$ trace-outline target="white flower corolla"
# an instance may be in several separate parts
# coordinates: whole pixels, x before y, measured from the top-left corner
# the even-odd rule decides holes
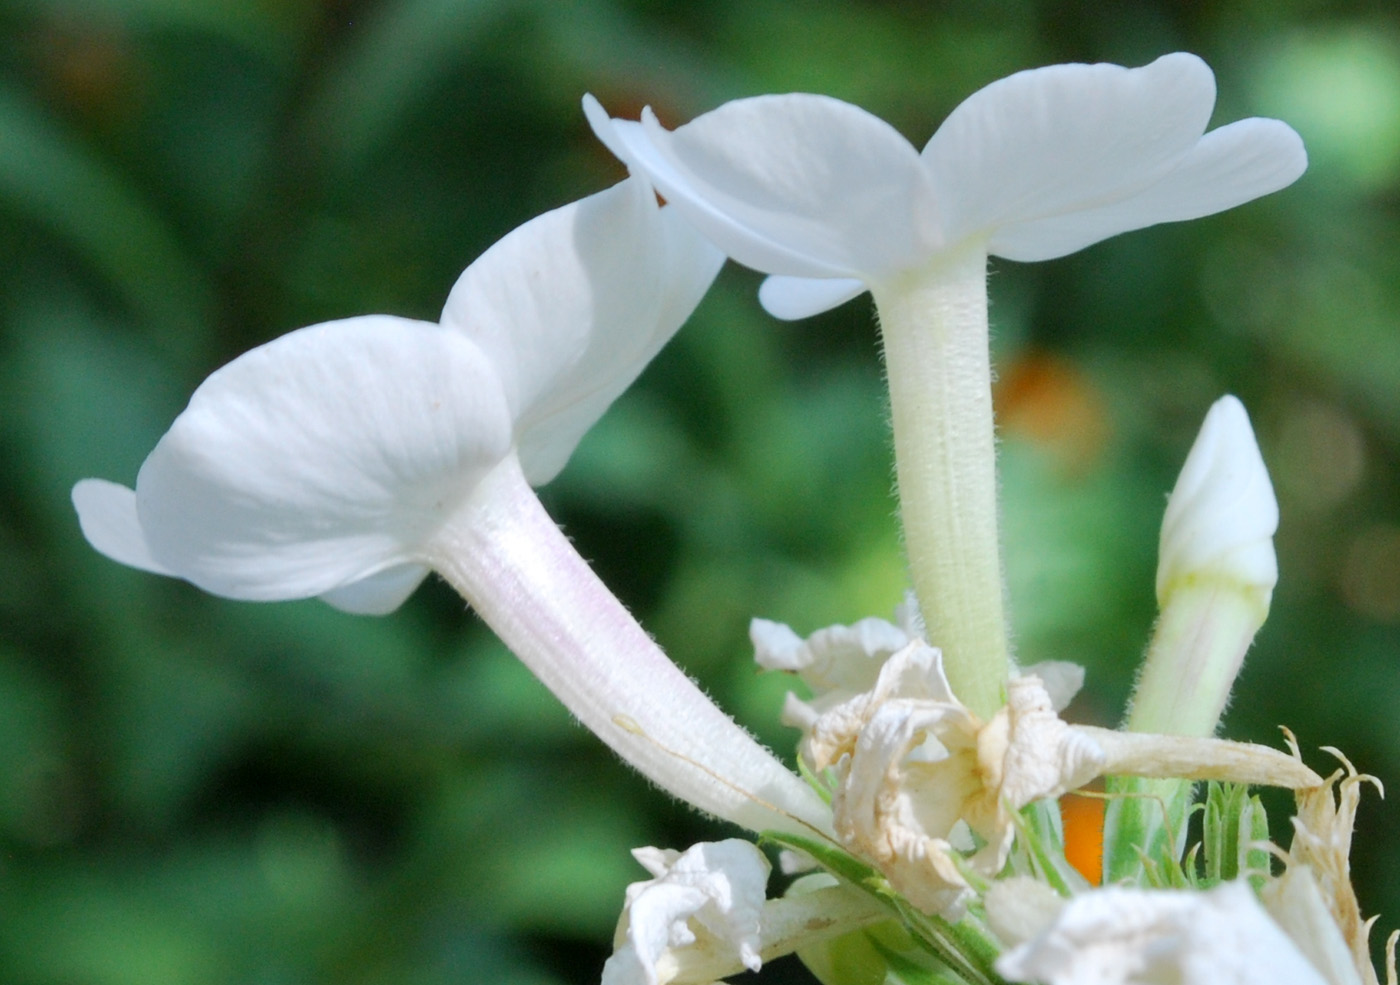
[[[796,880],[783,897],[764,900],[764,885],[770,868],[764,856],[750,843],[733,839],[715,843],[701,843],[683,853],[646,848],[633,853],[655,878],[630,886],[615,938],[615,951],[604,967],[602,985],[658,985],[714,982],[747,969],[755,971],[766,961],[890,918],[890,910],[863,891],[823,873]]]
[[[959,864],[988,877],[1002,870],[1016,834],[1015,813],[1035,800],[1058,797],[1104,774],[1212,779],[1300,788],[1321,783],[1320,778],[1293,756],[1262,747],[1220,740],[1129,733],[1064,723],[1040,678],[1023,674],[1010,679],[1006,703],[988,721],[978,717],[957,698],[943,673],[939,651],[916,639],[888,659],[872,689],[822,713],[802,742],[802,755],[814,770],[832,769],[835,782],[832,804],[835,831],[847,849],[877,866],[899,893],[925,912],[956,915],[970,888]],[[976,837],[976,850],[963,852],[962,825]]]
[[[1035,938],[1003,954],[996,962],[996,971],[1010,981],[1054,985],[1155,985],[1166,981],[1182,985],[1328,985],[1321,975],[1258,903],[1247,883],[1232,881],[1209,891],[1151,890],[1111,887],[1084,893],[1069,900],[1048,928]]]
[[[1227,395],[1211,406],[1169,498],[1162,526],[1156,584],[1159,604],[1164,609],[1174,591],[1188,584],[1216,579],[1252,595],[1266,612],[1279,575],[1273,540],[1279,521],[1279,505],[1245,408],[1237,398]]]
[[[493,246],[460,277],[439,324],[371,315],[303,328],[245,354],[208,377],[141,467],[135,490],[100,480],[84,480],[72,492],[84,532],[93,545],[118,561],[189,580],[210,593],[249,601],[319,597],[353,611],[382,614],[396,607],[431,568],[439,572],[580,720],[653,781],[703,809],[751,827],[803,831],[825,825],[826,810],[810,789],[713,705],[661,652],[570,546],[529,487],[554,477],[583,433],[635,377],[699,302],[723,258],[657,200],[646,182],[635,179],[532,220]]]
[[[944,651],[948,676],[969,706],[985,717],[995,713],[1011,670],[999,541],[985,267],[989,254],[1016,260],[1050,260],[1124,231],[1212,214],[1286,186],[1303,172],[1307,159],[1297,134],[1278,120],[1248,119],[1205,133],[1216,95],[1213,74],[1196,56],[1177,52],[1135,70],[1113,65],[1062,65],[1021,72],[987,86],[959,105],[920,152],[889,125],[857,107],[821,95],[791,94],[736,100],[667,132],[647,110],[639,122],[609,119],[597,102],[586,98],[584,107],[599,138],[730,256],[769,275],[760,295],[769,312],[791,319],[817,313],[869,289],[877,304],[890,393],[900,511],[911,576],[932,640]]]
[[[893,281],[971,243],[986,254],[1027,262],[1057,258],[1119,233],[1161,223],[1211,215],[1287,186],[1303,173],[1307,158],[1297,133],[1280,121],[1251,118],[1205,133],[1216,98],[1213,73],[1197,56],[1175,52],[1141,68],[1072,64],[1022,71],[979,90],[955,109],[920,152],[887,124],[856,106],[810,93],[767,96],[732,101],[670,132],[646,109],[640,122],[609,120],[594,100],[585,104],[596,133],[614,152],[649,175],[663,195],[729,255],[747,266],[780,276],[765,285],[764,302],[779,317],[802,317],[836,305],[870,286]]]
[[[683,853],[653,848],[634,849],[633,855],[654,877],[627,888],[625,908],[616,933],[614,954],[605,962],[602,985],[664,985],[677,979],[680,969],[678,953],[686,950],[692,960],[726,962],[735,960],[753,972],[760,969],[760,916],[765,901],[769,862],[753,844],[737,838],[718,842],[697,844]]]

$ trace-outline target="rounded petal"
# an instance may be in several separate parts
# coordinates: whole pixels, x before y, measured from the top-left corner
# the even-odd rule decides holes
[[[1135,70],[1110,64],[1054,66],[1021,72],[988,85],[958,106],[928,142],[922,154],[933,175],[950,240],[993,234],[1005,227],[1092,209],[1132,195],[1162,178],[1199,139],[1209,120],[1216,95],[1212,71],[1197,56],[1175,52]]]
[[[151,555],[162,567],[217,595],[252,600],[295,599],[327,594],[360,608],[383,608],[390,588],[404,588],[402,566],[415,563],[436,529],[472,492],[479,479],[510,454],[510,419],[491,364],[467,338],[434,325],[384,316],[368,316],[303,328],[243,355],[207,378],[143,465],[136,486],[136,508]],[[376,581],[347,590],[347,586],[377,575]]]
[[[129,488],[103,479],[84,479],[74,486],[71,496],[84,536],[94,548],[112,560],[148,572],[165,575],[172,573],[152,557],[138,518],[135,491]]]
[[[386,615],[398,609],[426,578],[430,569],[420,564],[405,564],[323,593],[320,597],[322,601],[344,612],[360,615]]]
[[[646,181],[635,177],[601,193],[544,214],[509,233],[467,268],[452,290],[441,318],[444,326],[467,335],[494,363],[513,416],[520,458],[528,479],[538,486],[561,470],[579,440],[686,320],[708,288],[723,261],[723,255],[670,211],[659,207]]]
[[[826,96],[789,93],[732,101],[671,132],[663,129],[648,109],[641,123],[615,120],[605,127],[590,113],[598,135],[634,168],[643,170],[663,196],[733,259],[762,272],[805,277],[879,277],[916,265],[941,243],[931,184],[916,152],[895,129],[862,109]]]
[[[1279,522],[1279,506],[1245,409],[1236,397],[1224,396],[1211,407],[1169,499],[1162,526],[1156,592],[1163,603],[1172,585],[1191,578],[1220,577],[1262,593],[1267,601],[1279,577],[1273,538]]]
[[[1129,197],[1100,207],[1006,227],[992,235],[988,253],[1019,261],[1040,261],[1066,255],[1113,235],[1159,223],[1193,219],[1223,211],[1288,186],[1305,172],[1308,159],[1300,136],[1281,121],[1253,117],[1206,133],[1164,178]]]
[[[861,280],[842,278],[809,278],[774,275],[766,278],[760,288],[759,299],[766,311],[775,317],[786,320],[794,320],[809,317],[832,309],[868,290]]]

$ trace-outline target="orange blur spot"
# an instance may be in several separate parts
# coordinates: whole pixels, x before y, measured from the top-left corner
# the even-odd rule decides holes
[[[1101,882],[1104,820],[1106,802],[1102,798],[1074,795],[1062,796],[1059,801],[1064,829],[1066,859],[1092,884],[1097,886]]]
[[[1107,443],[1110,429],[1102,398],[1091,380],[1070,360],[1051,354],[1032,351],[1024,353],[1002,370],[994,391],[998,425],[1005,434],[1024,437],[1050,450],[1066,466],[1074,471],[1092,467]]]

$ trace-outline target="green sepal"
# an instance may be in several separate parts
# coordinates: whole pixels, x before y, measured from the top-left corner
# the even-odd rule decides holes
[[[900,919],[915,945],[945,965],[958,980],[975,985],[999,985],[1004,981],[994,971],[994,964],[1003,949],[995,937],[972,916],[966,916],[956,924],[938,916],[923,913],[894,891],[885,877],[875,869],[836,846],[806,837],[768,830],[760,835],[760,842],[775,844],[805,853],[832,874],[865,891],[893,909]]]
[[[883,899],[894,895],[886,879],[880,872],[859,859],[833,844],[802,836],[774,831],[760,832],[759,842],[775,844],[802,852],[809,856],[829,872]]]
[[[1208,784],[1204,809],[1203,840],[1204,873],[1208,886],[1254,873],[1252,881],[1261,882],[1270,865],[1268,852],[1257,845],[1268,840],[1267,815],[1258,797],[1250,794],[1246,785],[1212,782]]]

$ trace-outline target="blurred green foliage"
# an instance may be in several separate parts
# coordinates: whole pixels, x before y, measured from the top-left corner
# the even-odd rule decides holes
[[[1314,164],[1295,188],[1216,218],[1129,235],[1052,264],[997,264],[993,284],[1008,565],[1019,654],[1088,664],[1079,719],[1115,723],[1152,622],[1156,532],[1164,497],[1209,402],[1230,390],[1250,407],[1282,501],[1281,585],[1226,722],[1229,735],[1273,742],[1286,722],[1309,749],[1335,743],[1392,787],[1400,776],[1400,112],[1400,22],[1393,0],[1220,0],[1216,3],[866,0],[3,0],[0,32],[0,980],[17,985],[594,983],[628,882],[641,876],[627,849],[717,836],[720,828],[667,801],[607,755],[439,584],[385,620],[349,618],[318,604],[235,605],[107,562],[83,543],[67,499],[73,481],[92,474],[127,482],[196,383],[235,354],[302,324],[375,310],[432,319],[461,268],[514,225],[622,176],[585,127],[578,100],[586,90],[628,115],[649,102],[672,124],[732,97],[801,88],[859,102],[921,143],[961,97],[1019,68],[1075,60],[1141,64],[1168,50],[1195,50],[1218,72],[1219,121],[1276,114],[1303,133]],[[687,328],[585,442],[545,500],[587,557],[680,663],[743,722],[784,752],[794,737],[775,722],[785,683],[753,674],[745,626],[755,614],[804,630],[889,611],[904,591],[873,318],[867,299],[805,324],[775,324],[756,307],[754,274],[730,268]],[[1400,917],[1400,826],[1393,808],[1364,804],[1355,867],[1365,910]],[[800,970],[777,962],[764,980],[799,980]]]

